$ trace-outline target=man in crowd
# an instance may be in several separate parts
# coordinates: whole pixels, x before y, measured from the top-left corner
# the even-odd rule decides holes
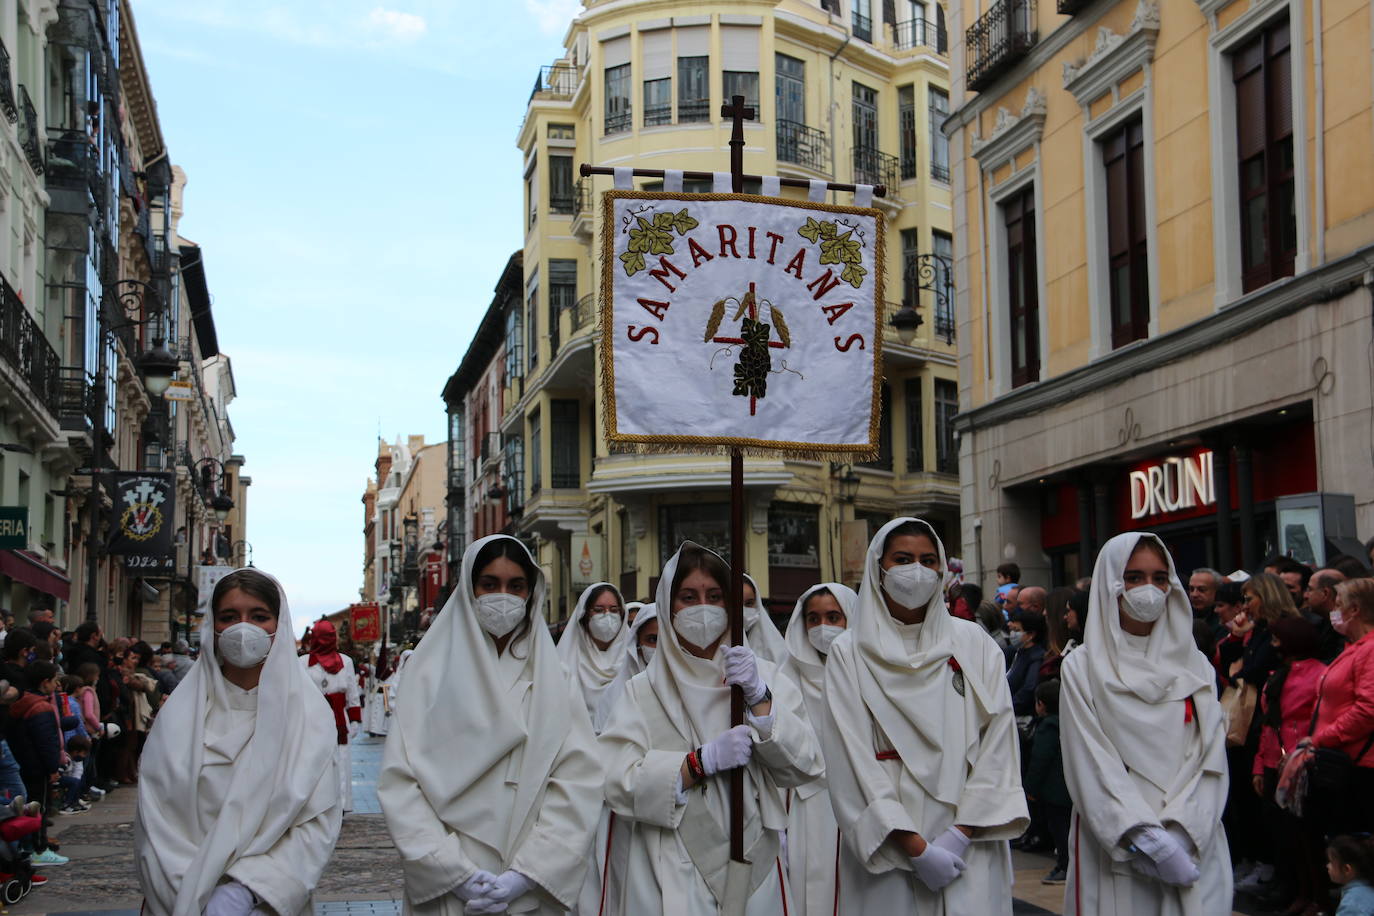
[[[1047,593],[1045,589],[1037,586],[1028,586],[1018,589],[1016,609],[1021,615],[1030,614],[1044,615],[1047,601]]]
[[[195,661],[190,656],[189,645],[185,639],[177,639],[173,646],[170,658],[172,663],[170,669],[174,680],[178,685],[189,673]]]
[[[36,623],[45,622],[51,624],[55,624],[55,617],[53,609],[43,608],[39,609],[30,610],[27,615],[29,627],[33,627]]]
[[[1295,607],[1301,609],[1304,604],[1304,595],[1313,572],[1311,568],[1290,558],[1284,557],[1276,563],[1277,574],[1284,583],[1293,599]]]
[[[1223,583],[1223,576],[1211,568],[1202,567],[1194,570],[1189,578],[1188,589],[1189,599],[1194,619],[1205,621],[1214,632],[1221,626],[1215,608],[1217,588]]]
[[[1347,578],[1339,570],[1324,568],[1313,573],[1304,592],[1305,616],[1317,628],[1318,640],[1316,657],[1328,665],[1343,649],[1345,642],[1344,637],[1333,628],[1329,618],[1336,605],[1336,587]]]

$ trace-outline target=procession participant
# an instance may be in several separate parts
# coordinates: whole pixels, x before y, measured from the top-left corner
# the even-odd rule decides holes
[[[1111,538],[1100,551],[1093,576],[1083,647],[1066,657],[1062,668],[1061,721],[1065,775],[1075,809],[1070,844],[1073,856],[1066,885],[1065,912],[1111,916],[1219,916],[1232,910],[1232,878],[1227,841],[1219,819],[1227,796],[1226,731],[1209,662],[1194,646],[1192,609],[1163,543],[1153,533],[1129,532]]]
[[[784,790],[815,780],[823,772],[820,757],[798,687],[772,664],[757,658],[749,646],[727,646],[729,568],[719,556],[689,540],[664,567],[656,594],[660,623],[657,648],[646,670],[630,680],[600,739],[607,766],[605,797],[619,820],[634,819],[624,887],[607,886],[607,913],[660,913],[684,916],[715,914],[736,894],[748,897],[748,916],[782,916],[786,911],[786,881],[777,857],[786,820]],[[745,872],[730,868],[729,770],[743,768]],[[731,684],[744,691],[747,724],[730,727]],[[727,873],[741,877],[727,896]]]
[[[246,916],[253,910],[287,916],[309,913],[311,895],[331,855],[341,826],[342,810],[335,758],[336,734],[327,705],[296,659],[291,615],[278,581],[256,569],[239,569],[217,582],[201,632],[199,660],[159,711],[142,756],[135,827],[135,856],[148,916]]]
[[[582,701],[571,694],[542,613],[548,585],[526,548],[512,536],[496,535],[478,540],[465,550],[458,585],[404,669],[402,695],[386,745],[377,791],[390,832],[402,860],[408,911],[436,916],[503,912],[553,914],[572,908],[582,883],[601,798],[601,768],[595,756],[595,739]]]
[[[570,681],[584,701],[589,717],[595,717],[600,700],[619,672],[630,643],[629,630],[625,625],[623,602],[619,590],[608,582],[598,582],[584,590],[576,603],[573,618],[564,629],[557,646],[558,655]]]
[[[634,620],[628,627],[628,646],[615,678],[603,693],[592,717],[594,730],[599,734],[604,728],[628,681],[647,667],[657,648],[659,625],[656,604],[651,602],[642,604]]]
[[[360,730],[362,717],[361,696],[352,659],[338,651],[338,637],[333,624],[326,619],[321,619],[312,626],[308,655],[305,657],[307,676],[320,691],[332,710],[337,736],[336,754],[340,784],[340,792],[345,813],[352,810],[352,772],[349,742],[356,739]]]
[[[643,602],[633,601],[625,602],[626,620],[627,625],[631,625],[635,622],[637,615],[641,609],[645,606]]]
[[[1029,822],[1020,780],[1018,741],[1002,651],[981,626],[949,615],[940,584],[945,564],[944,547],[928,523],[912,518],[896,518],[879,530],[868,548],[855,625],[832,645],[825,667],[824,713],[816,722],[825,756],[827,783],[837,820],[848,844],[868,874],[841,886],[839,909],[841,913],[1011,914],[1012,869],[1007,840],[1020,834]]]
[[[402,673],[414,650],[406,649],[401,652],[394,668],[383,683],[384,708],[381,721],[377,723],[383,729],[373,733],[382,736],[389,734],[391,724],[399,707],[400,689]]]
[[[754,650],[756,654],[771,662],[774,666],[781,667],[789,657],[785,641],[762,602],[756,583],[752,577],[745,573],[744,578],[744,620],[746,641]]]
[[[835,913],[838,888],[844,875],[855,880],[862,873],[849,848],[843,845],[824,778],[795,788],[789,800],[786,856],[793,911],[806,916]],[[800,686],[810,720],[814,722],[823,715],[824,664],[833,643],[851,624],[859,601],[856,592],[840,583],[823,583],[806,590],[797,601],[784,637],[791,656],[784,671]]]

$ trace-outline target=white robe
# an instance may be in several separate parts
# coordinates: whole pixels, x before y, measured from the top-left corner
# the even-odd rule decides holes
[[[340,655],[343,665],[337,672],[330,673],[320,665],[308,665],[308,656],[301,656],[302,663],[306,665],[306,675],[326,698],[332,694],[344,695],[345,721],[350,723],[361,719],[361,696],[352,659],[345,655]],[[337,744],[335,754],[337,772],[340,780],[340,793],[345,813],[353,810],[351,753],[346,737],[343,742]]]
[[[979,625],[949,616],[938,588],[931,600],[924,624],[901,625],[892,618],[879,592],[879,561],[888,531],[911,519],[899,518],[882,527],[869,547],[858,622],[833,642],[825,666],[825,711],[815,722],[825,754],[827,780],[837,823],[865,873],[849,875],[841,864],[840,914],[918,913],[922,916],[1010,915],[1012,868],[1007,840],[1021,834],[1028,822],[1019,769],[1019,751],[1002,653]],[[915,832],[930,841],[956,823],[977,829],[964,857],[966,871],[941,891],[931,891],[915,876],[909,857],[887,838],[895,830]],[[880,699],[886,699],[895,733],[888,737],[873,710]],[[940,553],[940,569],[945,567],[943,548],[930,531]]]
[[[1134,532],[1116,536],[1103,547],[1096,566],[1084,644],[1063,659],[1060,716],[1066,781],[1075,809],[1070,838],[1071,862],[1065,889],[1065,913],[1082,916],[1223,916],[1232,912],[1232,877],[1228,845],[1220,821],[1228,790],[1224,721],[1216,698],[1210,665],[1191,640],[1192,616],[1185,591],[1170,563],[1171,585],[1165,612],[1148,637],[1131,636],[1120,629],[1117,600],[1127,559],[1143,535]],[[1140,875],[1130,864],[1127,833],[1140,826],[1163,826],[1192,856],[1202,875],[1191,888],[1177,888]]]

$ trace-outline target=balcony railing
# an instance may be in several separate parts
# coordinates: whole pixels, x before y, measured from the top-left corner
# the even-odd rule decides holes
[[[855,11],[853,13],[853,36],[861,41],[872,42],[872,22],[870,17]]]
[[[0,44],[0,109],[11,124],[16,123],[18,119],[18,107],[13,89],[10,58],[9,52],[1,42]]]
[[[42,175],[44,171],[44,155],[40,141],[37,114],[26,88],[21,84],[19,88],[19,98],[22,117],[19,123],[19,140],[28,161],[35,175]]]
[[[605,135],[629,132],[632,127],[632,111],[627,105],[622,111],[608,112],[605,117]]]
[[[897,157],[869,147],[854,147],[853,152],[853,179],[856,184],[884,185],[891,190],[895,190],[899,182],[899,161]]]
[[[788,120],[778,120],[776,131],[776,148],[779,161],[789,162],[800,165],[817,172],[828,172],[830,167],[830,146],[825,132],[801,123]]]
[[[902,21],[892,25],[893,35],[893,47],[897,50],[910,50],[923,47],[929,48],[943,54],[948,52],[948,37],[946,29],[939,27],[938,22],[922,18]]]
[[[1086,8],[1092,0],[1057,0],[1057,12],[1064,15],[1074,15]]]
[[[587,294],[579,299],[570,311],[571,329],[574,334],[586,328],[594,327],[596,323],[596,298],[594,294]]]
[[[683,100],[679,98],[678,107],[678,123],[687,123],[705,122],[710,120],[710,104],[709,99]]]
[[[82,367],[60,367],[58,371],[58,404],[57,413],[62,430],[71,431],[89,431],[93,428],[95,420],[95,403],[93,381],[88,373]]]
[[[952,260],[942,255],[929,253],[907,255],[904,260],[903,279],[903,296],[924,318],[933,313],[933,332],[948,344],[953,344],[955,334],[953,272]],[[922,291],[930,291],[930,312],[922,311]]]
[[[946,162],[944,163],[933,161],[930,164],[931,179],[942,182],[946,184],[950,183],[950,165]]]
[[[579,81],[579,70],[565,63],[541,67],[530,96],[531,101],[538,94],[547,93],[557,98],[570,98],[575,94]]]
[[[652,126],[667,125],[672,123],[672,103],[664,103],[644,107],[643,124],[646,127]]]
[[[10,284],[0,277],[0,357],[25,381],[36,400],[56,417],[59,405],[59,377],[60,361],[57,353]]]
[[[969,62],[967,74],[968,89],[981,92],[1023,58],[1038,41],[1036,26],[1036,0],[1000,0],[966,31],[966,58]]]
[[[580,178],[575,181],[572,205],[572,214],[575,219],[583,216],[590,217],[592,213],[592,191],[590,179]]]
[[[75,190],[88,190],[99,209],[104,210],[104,183],[102,175],[99,151],[89,140],[86,134],[80,131],[50,128],[46,166],[49,186]]]

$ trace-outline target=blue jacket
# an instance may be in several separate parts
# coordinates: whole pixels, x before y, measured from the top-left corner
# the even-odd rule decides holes
[[[1012,698],[1015,716],[1033,715],[1035,704],[1034,693],[1038,683],[1040,669],[1045,653],[1045,647],[1036,644],[1015,651],[1011,658],[1007,679]]]
[[[1357,878],[1343,887],[1339,906],[1335,916],[1374,916],[1374,888],[1364,881]]]

